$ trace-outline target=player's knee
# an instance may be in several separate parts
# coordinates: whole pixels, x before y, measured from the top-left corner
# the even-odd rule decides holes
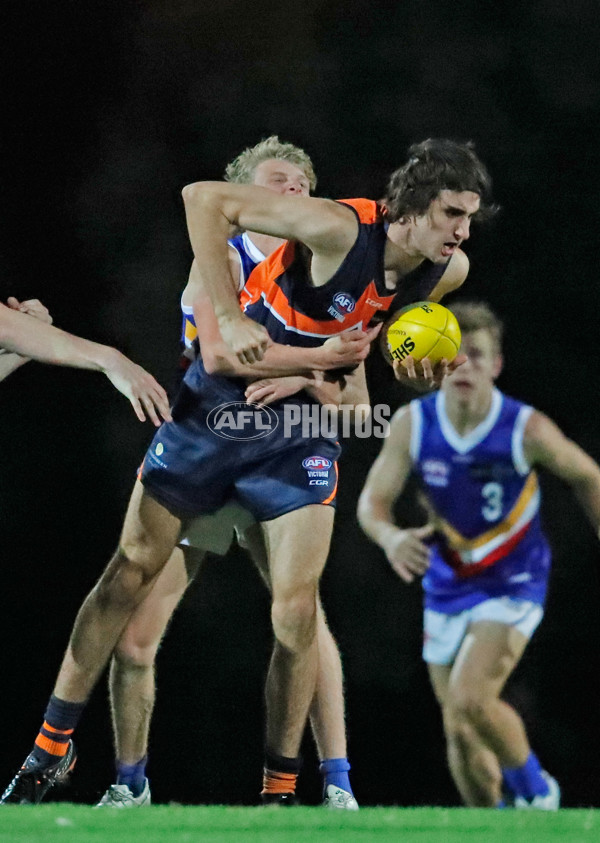
[[[137,676],[141,673],[148,671],[153,671],[154,659],[155,654],[150,650],[131,647],[126,647],[119,645],[113,653],[113,669],[120,677]]]
[[[446,709],[444,712],[444,729],[448,742],[457,747],[460,751],[461,755],[465,755],[475,743],[477,738],[477,734],[473,725],[465,715],[463,711],[453,709],[451,710]]]
[[[126,629],[119,641],[113,653],[114,660],[117,667],[122,670],[133,669],[152,668],[160,645],[160,638],[154,639],[147,636],[131,633]]]
[[[120,547],[113,557],[95,588],[96,598],[104,611],[111,607],[128,608],[135,608],[144,597],[150,587],[154,577],[160,569],[155,560],[138,553],[129,553]]]
[[[455,730],[461,730],[466,734],[468,730],[476,729],[486,722],[488,718],[488,712],[485,697],[480,694],[478,689],[463,689],[457,692],[453,691],[449,692],[445,706],[445,717]]]
[[[287,597],[280,597],[274,600],[271,611],[273,631],[278,642],[291,651],[297,652],[305,649],[311,644],[316,632],[316,606],[315,595],[312,590],[306,590]]]

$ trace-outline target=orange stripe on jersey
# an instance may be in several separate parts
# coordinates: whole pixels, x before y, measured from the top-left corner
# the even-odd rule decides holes
[[[277,265],[275,269],[268,259],[256,267],[247,281],[240,298],[240,303],[243,310],[263,299],[264,305],[290,332],[326,338],[353,328],[366,328],[376,312],[388,310],[395,298],[395,292],[382,296],[377,291],[375,280],[371,281],[358,300],[352,313],[347,314],[342,323],[334,318],[326,321],[314,319],[299,312],[290,306],[287,296],[279,286],[273,273],[277,271]],[[282,273],[282,268],[277,275],[278,278]]]
[[[380,207],[376,201],[361,198],[356,199],[344,199],[338,200],[339,203],[351,206],[357,213],[361,223],[372,224],[383,221],[383,215]]]
[[[323,505],[327,505],[335,498],[337,491],[339,476],[339,474],[337,462],[334,462],[334,466],[336,474],[336,481],[335,486],[330,496],[323,501],[322,502]]]
[[[261,292],[269,289],[273,283],[273,278],[277,278],[283,274],[293,261],[295,256],[295,242],[287,241],[253,269],[248,278],[240,295],[240,305],[243,311],[247,306],[260,300]]]
[[[531,500],[538,490],[538,482],[535,472],[531,472],[513,508],[504,520],[491,529],[473,539],[467,539],[446,521],[440,518],[440,527],[454,550],[461,552],[474,550],[483,546],[501,534],[507,532],[516,524]]]

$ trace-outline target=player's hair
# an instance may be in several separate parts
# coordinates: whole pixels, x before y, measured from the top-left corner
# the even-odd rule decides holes
[[[225,169],[224,180],[239,183],[252,183],[257,166],[264,161],[272,159],[283,160],[295,165],[303,171],[309,182],[311,193],[315,189],[317,181],[312,162],[310,158],[304,150],[288,142],[281,142],[277,135],[272,135],[252,147],[248,147],[235,158]]]
[[[502,345],[504,326],[500,319],[485,302],[472,300],[462,300],[451,305],[451,309],[457,320],[463,334],[480,330],[485,330],[489,333],[493,343],[495,352],[500,354],[502,350]]]
[[[418,216],[425,213],[434,199],[445,189],[458,192],[471,191],[480,196],[480,208],[475,216],[479,220],[493,216],[499,208],[491,200],[492,181],[487,169],[477,156],[472,142],[457,142],[452,140],[430,138],[409,147],[409,161],[391,175],[384,200],[388,221],[394,222],[405,216]]]

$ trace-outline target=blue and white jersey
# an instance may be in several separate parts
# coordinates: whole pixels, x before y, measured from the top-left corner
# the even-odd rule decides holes
[[[265,255],[256,247],[249,237],[247,231],[227,241],[229,245],[238,253],[240,264],[240,272],[238,286],[238,292],[242,291],[246,282],[254,268],[265,259]],[[193,308],[181,301],[182,318],[182,325],[181,342],[186,351],[193,350],[194,342],[197,337],[197,330],[193,313]]]
[[[489,413],[477,427],[464,436],[457,434],[446,413],[444,392],[411,402],[411,455],[414,469],[422,483],[436,528],[430,567],[423,581],[426,607],[449,614],[469,608],[491,597],[506,596],[543,603],[546,593],[551,553],[540,524],[540,491],[536,473],[527,462],[523,448],[524,429],[533,409],[494,388]]]

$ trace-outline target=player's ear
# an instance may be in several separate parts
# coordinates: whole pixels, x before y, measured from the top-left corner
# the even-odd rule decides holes
[[[494,361],[493,376],[495,380],[500,374],[503,368],[504,362],[502,354],[497,354]]]

